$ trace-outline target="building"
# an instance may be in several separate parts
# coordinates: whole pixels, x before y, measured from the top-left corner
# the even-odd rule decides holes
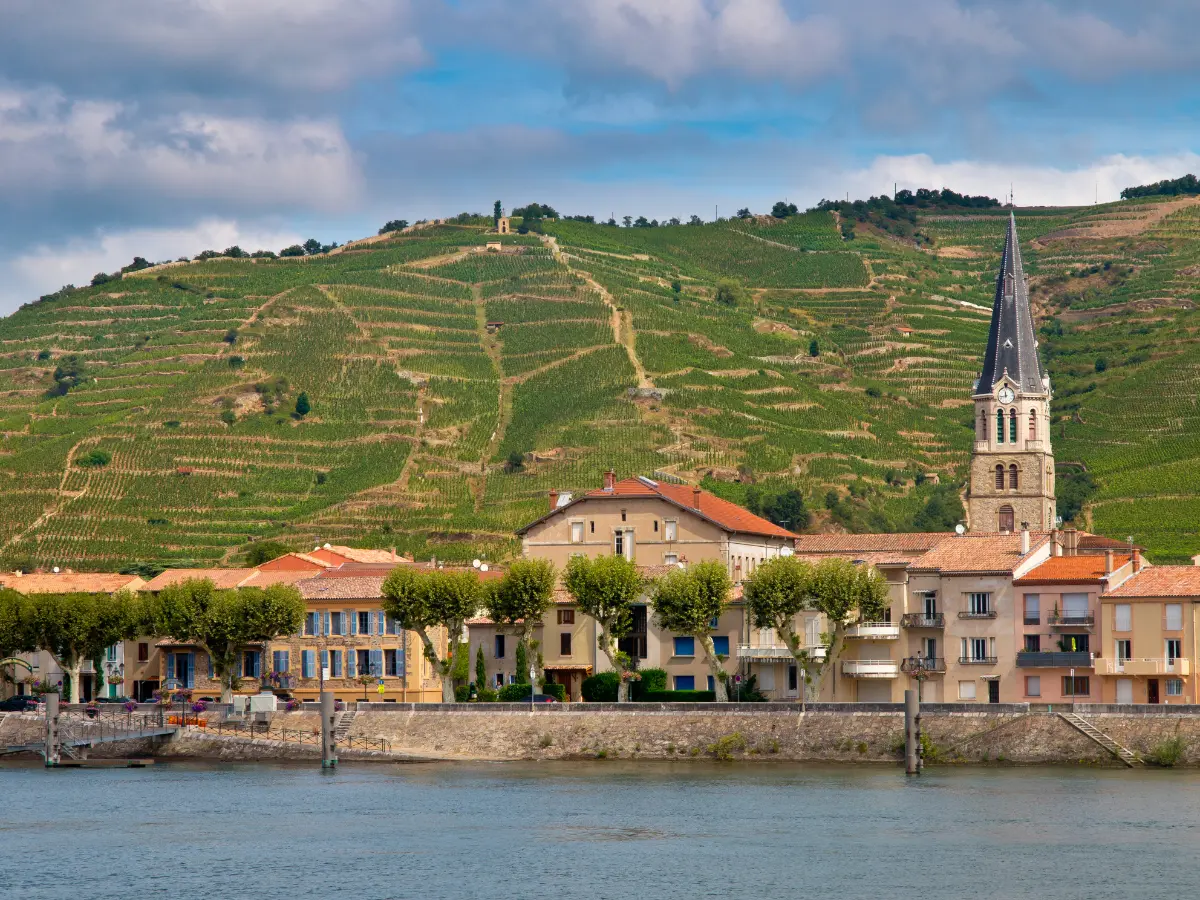
[[[1200,614],[1200,566],[1166,566],[1144,567],[1135,547],[1132,562],[1132,575],[1100,596],[1099,642],[1104,654],[1096,659],[1096,672],[1100,682],[1098,701],[1107,703],[1192,704],[1199,702],[1196,671],[1197,619]]]
[[[967,498],[968,523],[973,531],[1015,532],[1022,528],[1048,530],[1056,526],[1054,464],[1049,425],[1051,386],[1039,358],[1014,218],[1010,215],[1003,257],[998,278],[983,369],[972,391],[975,409],[975,436]]]

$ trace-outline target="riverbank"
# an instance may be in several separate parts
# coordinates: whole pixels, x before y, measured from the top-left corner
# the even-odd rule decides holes
[[[704,758],[882,764],[899,762],[903,743],[903,711],[894,705],[826,705],[803,712],[793,704],[579,704],[530,707],[520,704],[364,704],[347,712],[345,736],[358,743],[387,742],[378,749],[340,747],[341,759],[408,761],[451,760],[474,761],[576,759],[688,760]],[[1122,762],[1056,712],[1015,705],[983,708],[975,705],[943,704],[925,706],[922,719],[927,764],[981,764],[1122,766]],[[189,727],[166,739],[123,742],[95,747],[90,752],[94,757],[139,756],[225,760],[316,759],[319,755],[318,742],[274,739],[283,734],[319,734],[319,718],[314,708],[265,714],[258,723],[267,735],[216,734],[214,728]],[[1169,742],[1179,742],[1178,766],[1200,766],[1200,710],[1163,708],[1080,708],[1084,720],[1146,760],[1154,757]],[[0,748],[40,739],[42,722],[33,715],[8,715],[0,725]]]

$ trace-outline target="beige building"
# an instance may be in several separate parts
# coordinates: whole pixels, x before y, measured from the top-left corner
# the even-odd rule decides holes
[[[1096,672],[1100,684],[1098,701],[1107,703],[1192,704],[1199,702],[1196,668],[1200,650],[1197,646],[1198,624],[1200,613],[1200,566],[1169,566],[1143,567],[1135,551],[1132,575],[1100,597],[1099,642],[1103,655],[1096,658]]]

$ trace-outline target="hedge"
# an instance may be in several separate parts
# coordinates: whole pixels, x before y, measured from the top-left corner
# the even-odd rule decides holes
[[[510,684],[505,686],[499,691],[498,698],[499,702],[513,702],[528,701],[530,696],[531,685],[527,684]]]
[[[590,676],[582,681],[581,690],[584,700],[590,702],[616,702],[618,698],[619,678],[616,672],[607,671]]]
[[[542,686],[541,693],[552,696],[560,702],[566,702],[566,686],[561,684],[548,682]]]
[[[643,702],[715,702],[715,692],[704,690],[667,690],[661,691],[646,692],[643,698]]]
[[[659,667],[639,670],[640,679],[632,682],[631,700],[641,701],[647,693],[659,692],[667,690],[668,679],[667,672]]]

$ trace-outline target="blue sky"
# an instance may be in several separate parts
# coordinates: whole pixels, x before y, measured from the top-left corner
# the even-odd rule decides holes
[[[1200,170],[1197,142],[1200,6],[1192,0],[840,0],[61,0],[6,0],[0,49],[0,314],[67,282],[82,283],[139,255],[157,260],[231,245],[277,249],[303,237],[342,241],[373,233],[385,219],[432,217],[538,200],[567,213],[710,217],[745,205],[761,212],[782,197],[805,207],[826,196],[864,196],[900,187],[943,187],[998,196],[1012,183],[1020,204],[1084,203],[1115,198],[1121,187]]]

